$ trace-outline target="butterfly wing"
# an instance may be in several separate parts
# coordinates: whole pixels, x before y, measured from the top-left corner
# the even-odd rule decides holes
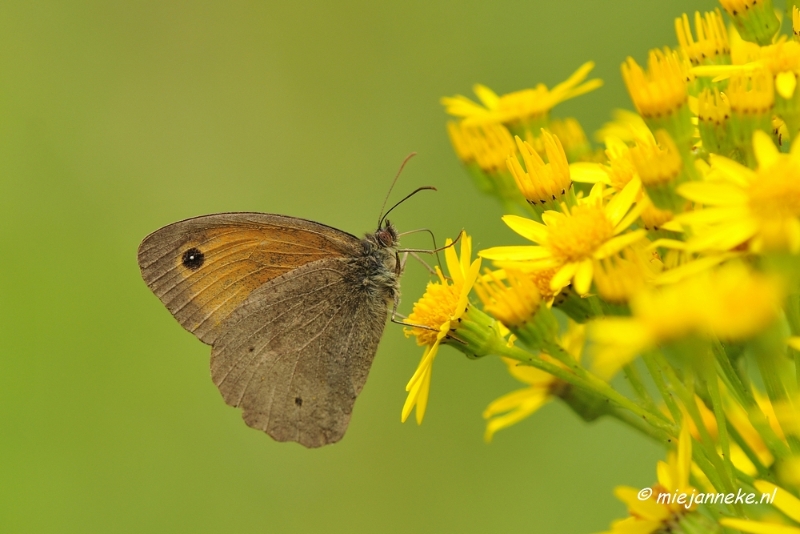
[[[223,213],[188,219],[163,227],[145,238],[139,247],[138,262],[145,282],[181,324],[205,343],[211,344],[220,332],[219,327],[253,292],[269,281],[303,265],[326,258],[354,256],[361,250],[360,240],[352,235],[327,226],[302,219],[277,215],[256,213]]]
[[[327,258],[302,266],[267,283],[254,292],[225,323],[221,334],[213,345],[211,363],[212,378],[228,405],[242,407],[244,421],[250,426],[264,431],[278,441],[296,441],[307,447],[316,447],[338,441],[345,433],[356,397],[363,388],[387,318],[389,293],[374,292],[361,283],[366,273],[358,262],[341,258]]]

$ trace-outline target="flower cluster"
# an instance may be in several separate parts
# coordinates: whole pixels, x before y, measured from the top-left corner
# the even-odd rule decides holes
[[[795,37],[779,35],[780,21],[769,0],[720,0],[723,10],[676,17],[676,47],[651,50],[643,66],[630,57],[620,67],[635,112],[618,110],[595,137],[603,146],[593,146],[576,119],[550,116],[557,104],[600,88],[601,80],[586,80],[594,64],[587,61],[568,80],[549,90],[544,84],[501,96],[481,84],[474,88],[480,104],[460,95],[441,99],[452,119],[447,128],[457,156],[479,189],[503,204],[505,225],[532,244],[485,248],[473,262],[470,239],[462,235],[460,259],[451,246],[446,251],[449,277],[440,271],[408,318],[407,332],[426,348],[419,367],[409,383],[403,421],[415,406],[421,423],[429,397],[432,363],[443,343],[471,357],[498,355],[524,387],[491,402],[485,410],[487,442],[501,430],[522,421],[550,401],[562,402],[584,421],[613,416],[668,449],[668,462],[659,464],[652,495],[676,492],[774,492],[777,497],[768,505],[747,508],[735,503],[699,501],[688,507],[637,497],[634,488],[618,487],[615,494],[628,505],[630,516],[612,524],[610,533],[727,532],[800,533],[800,297],[800,9],[788,2]],[[620,373],[627,380],[609,382]]]

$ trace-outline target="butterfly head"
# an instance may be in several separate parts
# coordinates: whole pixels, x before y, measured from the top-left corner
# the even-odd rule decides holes
[[[394,226],[387,220],[385,220],[384,225],[375,232],[374,237],[378,245],[384,248],[390,248],[396,246],[398,242],[398,235]]]

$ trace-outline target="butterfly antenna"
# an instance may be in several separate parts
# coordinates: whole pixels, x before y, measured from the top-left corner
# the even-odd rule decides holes
[[[405,201],[413,196],[417,193],[426,190],[438,191],[435,187],[431,186],[424,186],[418,188],[399,201],[388,210],[386,212],[379,220],[378,229],[380,229],[381,225],[391,211],[397,207]]]
[[[378,228],[379,230],[385,216],[383,215],[383,211],[385,207],[389,197],[399,177],[408,161],[418,153],[412,152],[407,155],[401,164],[399,169],[389,189],[382,205],[381,212],[379,216],[379,221]]]

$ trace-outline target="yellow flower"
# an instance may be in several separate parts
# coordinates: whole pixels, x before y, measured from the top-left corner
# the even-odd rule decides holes
[[[479,278],[479,282],[475,287],[476,292],[483,303],[485,311],[501,321],[505,325],[509,327],[517,327],[522,325],[533,317],[539,309],[542,299],[534,278],[521,272],[506,269],[500,273],[496,272],[489,272]],[[508,285],[503,283],[503,279],[508,280]]]
[[[648,251],[638,243],[625,249],[618,255],[611,256],[605,259],[595,261],[594,274],[594,280],[598,295],[606,302],[614,304],[625,304],[645,287],[653,284],[656,276],[664,266],[655,253]],[[645,239],[639,243],[650,244]]]
[[[612,523],[611,530],[604,534],[649,534],[676,524],[684,516],[697,507],[696,503],[691,505],[671,501],[670,497],[681,494],[689,496],[696,490],[688,483],[692,465],[692,444],[688,425],[683,425],[675,451],[670,451],[667,462],[658,461],[657,472],[658,483],[648,491],[626,486],[618,486],[614,492],[618,499],[627,505],[630,517]]]
[[[614,137],[619,139],[624,142],[632,142],[641,136],[649,134],[649,128],[639,114],[623,109],[617,109],[612,112],[613,120],[604,124],[602,128],[595,133],[594,138],[600,142],[606,142],[607,137]]]
[[[533,205],[545,204],[552,205],[564,197],[571,188],[572,184],[569,166],[564,150],[558,138],[547,131],[542,129],[542,138],[548,161],[547,165],[533,147],[528,142],[524,142],[516,136],[516,143],[525,165],[524,170],[515,154],[506,159],[508,169],[513,176],[523,196]]]
[[[727,95],[716,88],[705,89],[698,95],[696,112],[698,121],[698,129],[703,146],[706,151],[721,154],[729,154],[734,148],[730,128],[731,106]]]
[[[707,65],[694,67],[691,72],[697,76],[713,76],[715,80],[724,79],[733,75],[741,75],[746,76],[755,71],[765,69],[771,74],[770,78],[775,80],[775,88],[780,96],[786,99],[792,98],[796,85],[796,73],[800,72],[800,42],[782,40],[772,45],[759,47],[749,43],[741,43],[741,39],[736,39],[732,37],[732,49],[731,53],[734,65]]]
[[[463,122],[468,125],[501,123],[506,125],[524,123],[546,117],[550,110],[559,103],[589,92],[601,86],[603,82],[597,78],[581,84],[595,65],[592,61],[583,65],[568,79],[550,90],[542,83],[531,89],[527,89],[500,96],[487,87],[479,84],[473,88],[482,104],[478,104],[463,96],[445,97],[440,100],[450,115],[463,118]]]
[[[646,119],[652,117],[658,117],[669,114],[684,106],[687,101],[687,77],[682,62],[675,51],[666,50],[653,50],[649,52],[647,72],[643,69],[630,56],[622,66],[622,74],[629,93],[634,104],[641,115]]]
[[[665,130],[658,130],[655,134],[655,138],[637,140],[636,146],[630,149],[631,159],[644,186],[656,186],[673,181],[679,176],[683,166],[681,157],[673,140]]]
[[[708,250],[725,251],[744,245],[752,252],[773,251],[788,251],[794,254],[800,253],[800,141],[793,142],[790,154],[781,154],[766,133],[757,131],[753,137],[754,152],[759,165],[755,171],[721,156],[711,155],[712,166],[724,179],[682,184],[677,190],[682,196],[697,203],[705,205],[704,209],[678,215],[675,220],[692,228],[695,235],[688,243],[689,250]]]
[[[505,169],[506,161],[509,157],[516,153],[516,148],[512,136],[503,125],[468,126],[451,121],[448,124],[448,132],[455,151],[459,158],[465,163],[475,162],[483,170],[490,173],[495,172],[499,169]]]
[[[675,19],[676,34],[681,48],[693,65],[723,61],[730,55],[730,47],[724,20],[717,8],[714,12],[706,12],[704,18],[699,12],[695,12],[695,29],[697,36],[697,41],[693,38],[689,21],[689,17],[684,13],[681,18]]]
[[[528,385],[528,387],[514,391],[503,396],[490,403],[483,413],[483,417],[488,420],[484,438],[489,443],[497,431],[511,426],[530,416],[546,403],[550,401],[553,394],[557,394],[560,389],[564,388],[565,384],[552,375],[534,367],[523,365],[518,361],[507,358],[502,358],[508,367],[509,373],[516,379]],[[584,326],[570,321],[567,330],[558,340],[559,345],[579,363],[584,343]],[[562,363],[542,352],[539,357],[552,363],[563,367]]]
[[[754,484],[756,489],[763,494],[775,495],[773,505],[796,523],[800,525],[800,501],[789,492],[769,482],[762,480],[757,480]],[[719,523],[724,526],[736,529],[746,533],[763,534],[800,534],[800,527],[782,524],[730,518],[722,518]]]
[[[778,315],[784,294],[782,284],[776,279],[757,273],[738,263],[730,263],[712,271],[706,270],[671,285],[657,288],[647,288],[635,296],[630,303],[632,317],[606,318],[595,321],[590,327],[589,336],[595,343],[593,355],[595,368],[599,375],[609,378],[643,351],[690,335],[727,340],[745,340],[760,332],[775,320]]]
[[[800,10],[795,4],[792,8],[792,22],[793,32],[796,42],[800,37]]]
[[[545,224],[513,215],[504,215],[503,220],[512,230],[538,244],[538,246],[519,246],[497,247],[481,251],[479,255],[485,258],[503,262],[523,263],[525,270],[558,268],[557,272],[551,281],[551,286],[555,291],[572,282],[575,289],[581,295],[588,293],[592,281],[594,260],[599,260],[610,256],[642,238],[646,231],[638,230],[622,234],[638,216],[637,210],[630,209],[639,191],[639,181],[633,181],[604,205],[602,184],[596,184],[589,196],[571,209],[563,208],[564,212],[546,211],[542,217]]]
[[[763,45],[769,44],[776,33],[780,28],[780,22],[775,13],[771,0],[719,0],[723,7],[731,17],[733,26],[739,31],[746,40]]]
[[[549,124],[549,129],[560,141],[563,145],[568,160],[572,162],[588,160],[595,160],[596,154],[593,150],[580,123],[575,118],[569,117],[565,119],[552,119]]]
[[[729,102],[732,113],[745,116],[762,115],[770,115],[774,102],[773,76],[767,69],[757,69],[749,73],[732,76],[725,92]]]
[[[400,419],[404,422],[416,406],[416,420],[420,424],[424,417],[429,394],[432,366],[440,345],[452,338],[451,330],[456,331],[456,325],[461,322],[470,307],[468,295],[477,278],[480,266],[480,258],[470,263],[471,251],[471,238],[463,234],[461,244],[461,258],[457,256],[450,239],[446,241],[445,257],[450,280],[446,278],[437,266],[439,281],[429,283],[423,297],[414,304],[413,311],[405,321],[410,325],[420,325],[407,327],[405,331],[407,336],[416,335],[418,345],[426,347],[418,367],[406,387],[408,394]]]

